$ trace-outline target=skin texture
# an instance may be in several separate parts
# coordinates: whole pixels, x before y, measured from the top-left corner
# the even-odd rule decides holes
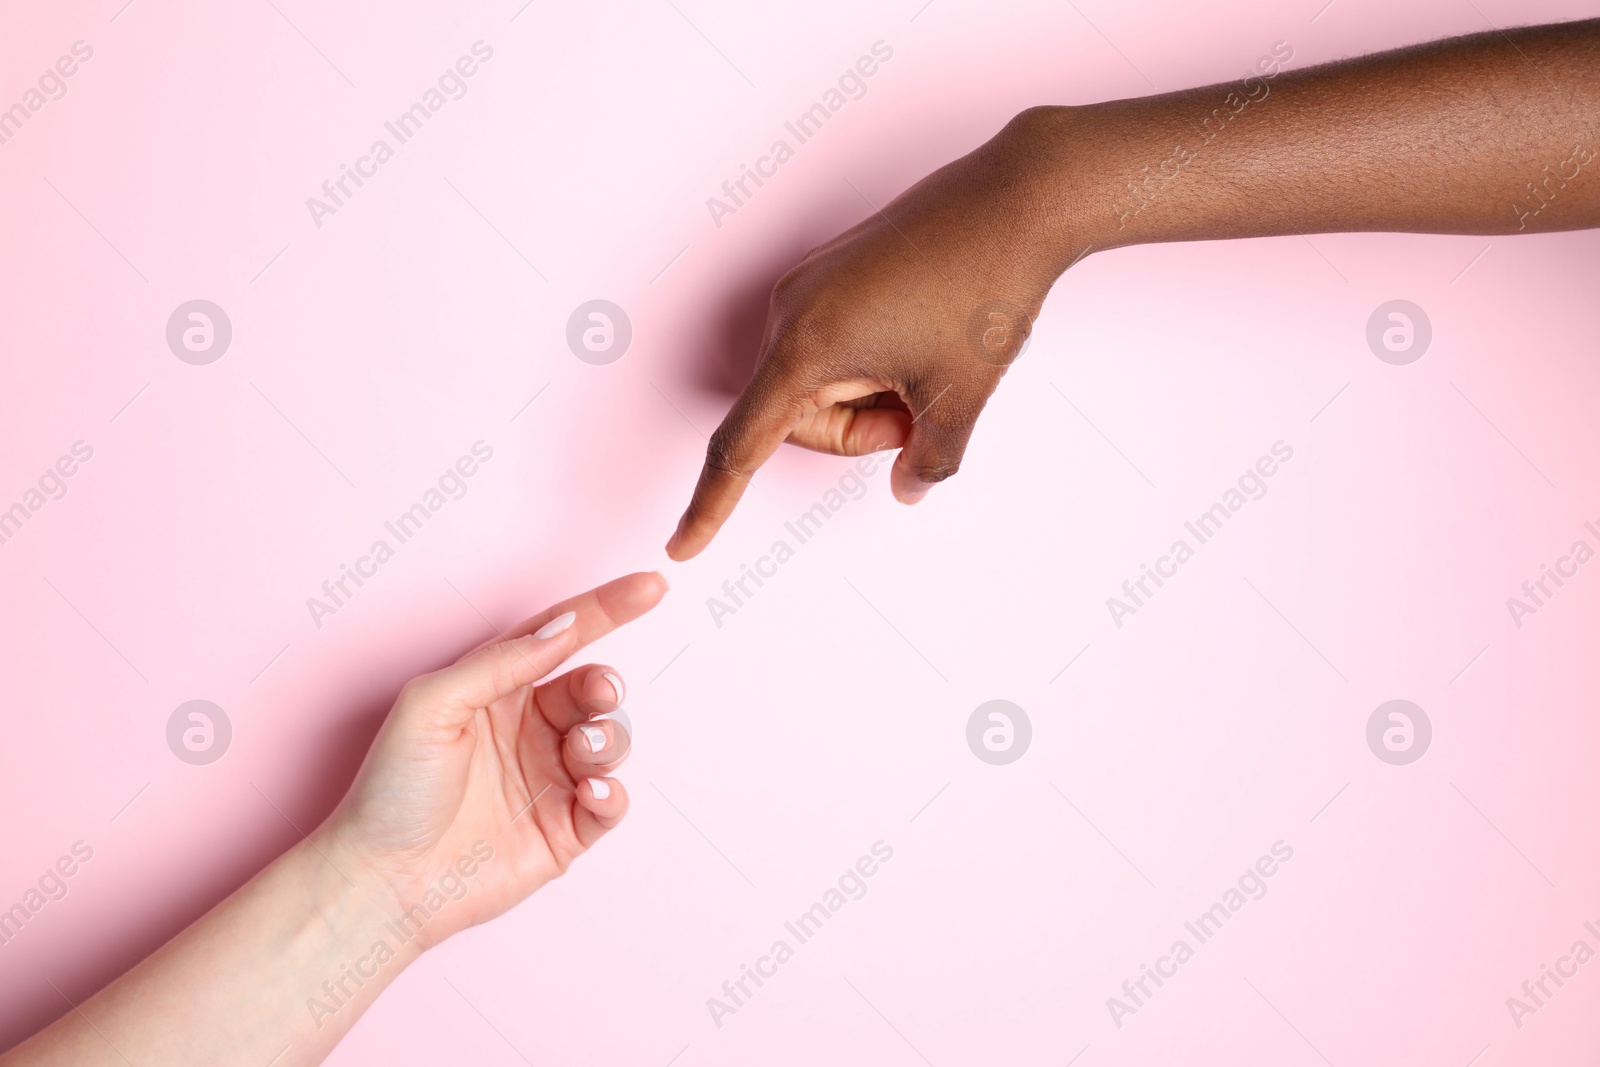
[[[978,149],[926,177],[871,217],[811,252],[775,286],[762,351],[751,381],[711,439],[699,482],[666,551],[676,561],[699,554],[729,517],[752,475],[784,441],[843,456],[899,447],[890,488],[906,504],[957,472],[974,425],[1058,277],[1084,256],[1130,244],[1356,231],[1507,235],[1600,226],[1600,19],[1457,38],[1295,71],[1292,48],[1279,43],[1242,82],[1085,106],[1030,108]]]
[[[1461,38],[1295,73],[1280,55],[1246,82],[1092,106],[1031,108],[979,149],[925,178],[880,212],[811,253],[776,286],[760,365],[713,440],[695,496],[668,550],[678,560],[698,554],[730,514],[750,476],[785,440],[846,456],[899,447],[891,481],[896,497],[910,503],[957,470],[973,426],[1057,278],[1084,255],[1134,243],[1347,231],[1507,234],[1600,226],[1600,158],[1577,159],[1600,148],[1600,20]],[[606,744],[594,752],[582,729],[620,699],[598,666],[547,677],[580,647],[651,609],[666,591],[659,575],[635,574],[551,608],[455,663],[406,685],[344,801],[321,827],[136,968],[0,1060],[0,1067],[97,1064],[319,1063],[384,987],[424,950],[463,928],[497,916],[561,873],[625,815],[628,795],[608,774],[627,754],[628,738],[613,722],[600,725]],[[333,1014],[314,1016],[308,1000],[336,1003],[322,983],[341,978],[403,912],[455,877],[470,883],[465,897],[445,904],[358,988],[346,977]],[[573,627],[543,640],[532,633],[568,609],[578,614]],[[598,799],[588,783],[599,776],[611,791]]]
[[[604,675],[615,670],[593,664],[550,677],[577,650],[656,606],[667,588],[658,574],[633,574],[556,605],[440,670],[406,684],[344,800],[318,829],[134,969],[2,1058],[3,1066],[270,1063],[275,1067],[320,1063],[388,983],[428,948],[461,929],[495,918],[562,873],[627,813],[627,792],[609,773],[627,756],[629,738],[618,722],[590,718],[618,708],[620,696]],[[389,926],[432,891],[441,902],[403,944]],[[532,634],[568,610],[577,613],[572,626],[543,640]],[[381,966],[372,951],[379,939],[396,951]],[[593,751],[583,730],[602,729],[606,744]],[[351,964],[365,957],[367,975],[349,978]],[[610,786],[607,797],[595,796],[595,778]],[[466,893],[453,900],[449,888],[463,884]],[[312,1011],[311,997],[327,1007]]]

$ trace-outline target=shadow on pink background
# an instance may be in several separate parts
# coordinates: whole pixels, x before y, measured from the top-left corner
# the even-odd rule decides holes
[[[0,1044],[15,1042],[86,996],[208,908],[329,812],[401,683],[555,599],[632,569],[664,567],[674,591],[659,611],[594,651],[629,677],[636,737],[629,822],[572,873],[502,919],[450,941],[401,978],[330,1063],[961,1063],[1580,1064],[1599,1055],[1600,964],[1590,963],[1518,1027],[1505,1002],[1600,924],[1594,654],[1600,571],[1588,565],[1519,628],[1505,602],[1599,524],[1594,235],[1500,238],[1343,235],[1127,250],[1090,258],[1066,275],[976,433],[962,473],[913,510],[894,505],[879,474],[734,614],[716,620],[707,605],[845,473],[846,462],[787,450],[766,468],[720,540],[689,565],[662,554],[706,444],[752,361],[770,286],[802,254],[1037,102],[1087,102],[1232,79],[1280,40],[1302,65],[1497,25],[1594,15],[1586,4],[1168,3],[854,4],[343,5],[114,0],[86,8],[10,13],[0,42],[0,107],[82,40],[94,53],[0,150],[5,217],[0,507],[10,507],[80,440],[94,453],[0,550],[10,702],[0,792],[6,823],[0,907],[11,906],[79,840],[94,856],[0,951]],[[480,440],[494,458],[337,613],[316,625],[305,603]],[[705,203],[881,40],[893,57],[746,205],[717,225]],[[1278,441],[1293,450],[1266,487],[1120,628],[1105,606]],[[422,130],[319,227],[305,206],[479,40],[494,53]],[[880,840],[894,856],[753,998],[719,1021],[706,1006]],[[566,348],[567,316],[594,297],[626,308],[634,340],[619,362],[589,366]],[[198,697],[226,709],[232,747],[208,767],[175,760],[164,731],[173,708]],[[234,336],[223,358],[200,367],[176,359],[164,336],[173,309],[196,298],[224,308]],[[1392,298],[1423,307],[1434,333],[1423,359],[1392,367],[1366,347],[1367,318]],[[1392,767],[1367,747],[1368,716],[1394,698],[1423,707],[1434,734],[1422,760]],[[990,767],[967,748],[968,716],[994,698],[1025,709],[1033,741],[1018,762]],[[1205,945],[1185,930],[1279,842],[1293,854]],[[1131,1014],[1115,1019],[1107,1003],[1185,937],[1196,952]]]

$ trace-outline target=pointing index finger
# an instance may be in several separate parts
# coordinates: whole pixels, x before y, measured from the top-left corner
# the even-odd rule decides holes
[[[758,374],[757,379],[751,382],[709,441],[706,459],[689,504],[665,550],[674,561],[688,560],[704,549],[731,514],[745,490],[753,473],[773,454],[802,419],[802,400],[786,382]]]

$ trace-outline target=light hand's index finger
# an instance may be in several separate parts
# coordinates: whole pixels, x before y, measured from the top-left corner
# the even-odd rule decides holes
[[[627,575],[555,605],[527,619],[442,670],[416,678],[408,687],[419,705],[431,713],[446,712],[441,724],[455,726],[475,708],[482,707],[546,676],[579,649],[646,613],[658,603],[666,592],[666,580],[656,572]]]
[[[511,627],[499,640],[511,640],[537,632],[548,623],[568,612],[577,613],[573,628],[576,638],[575,651],[641,616],[659,603],[667,589],[666,581],[658,572],[637,572],[611,581],[552,606]]]

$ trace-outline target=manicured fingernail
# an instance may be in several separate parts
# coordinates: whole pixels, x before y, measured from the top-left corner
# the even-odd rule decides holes
[[[670,584],[664,574],[658,571],[653,572],[653,574],[661,580],[664,590],[670,591]],[[677,540],[676,535],[673,541]],[[669,544],[669,552],[671,547]]]
[[[910,505],[918,503],[927,495],[928,488],[920,488],[919,489],[907,490],[903,491],[901,499],[904,504]]]
[[[625,687],[623,681],[615,673],[609,672],[603,672],[602,677],[610,684],[614,691],[616,703],[620,706],[625,701]]]
[[[548,639],[564,631],[572,626],[576,618],[576,611],[568,611],[552,619],[534,633],[533,637],[537,639]]]
[[[579,728],[587,742],[592,753],[599,753],[607,744],[605,731],[601,728],[590,726],[583,726]]]
[[[609,785],[605,780],[598,778],[588,779],[593,797],[597,800],[603,800],[608,798],[611,793],[611,789]]]

